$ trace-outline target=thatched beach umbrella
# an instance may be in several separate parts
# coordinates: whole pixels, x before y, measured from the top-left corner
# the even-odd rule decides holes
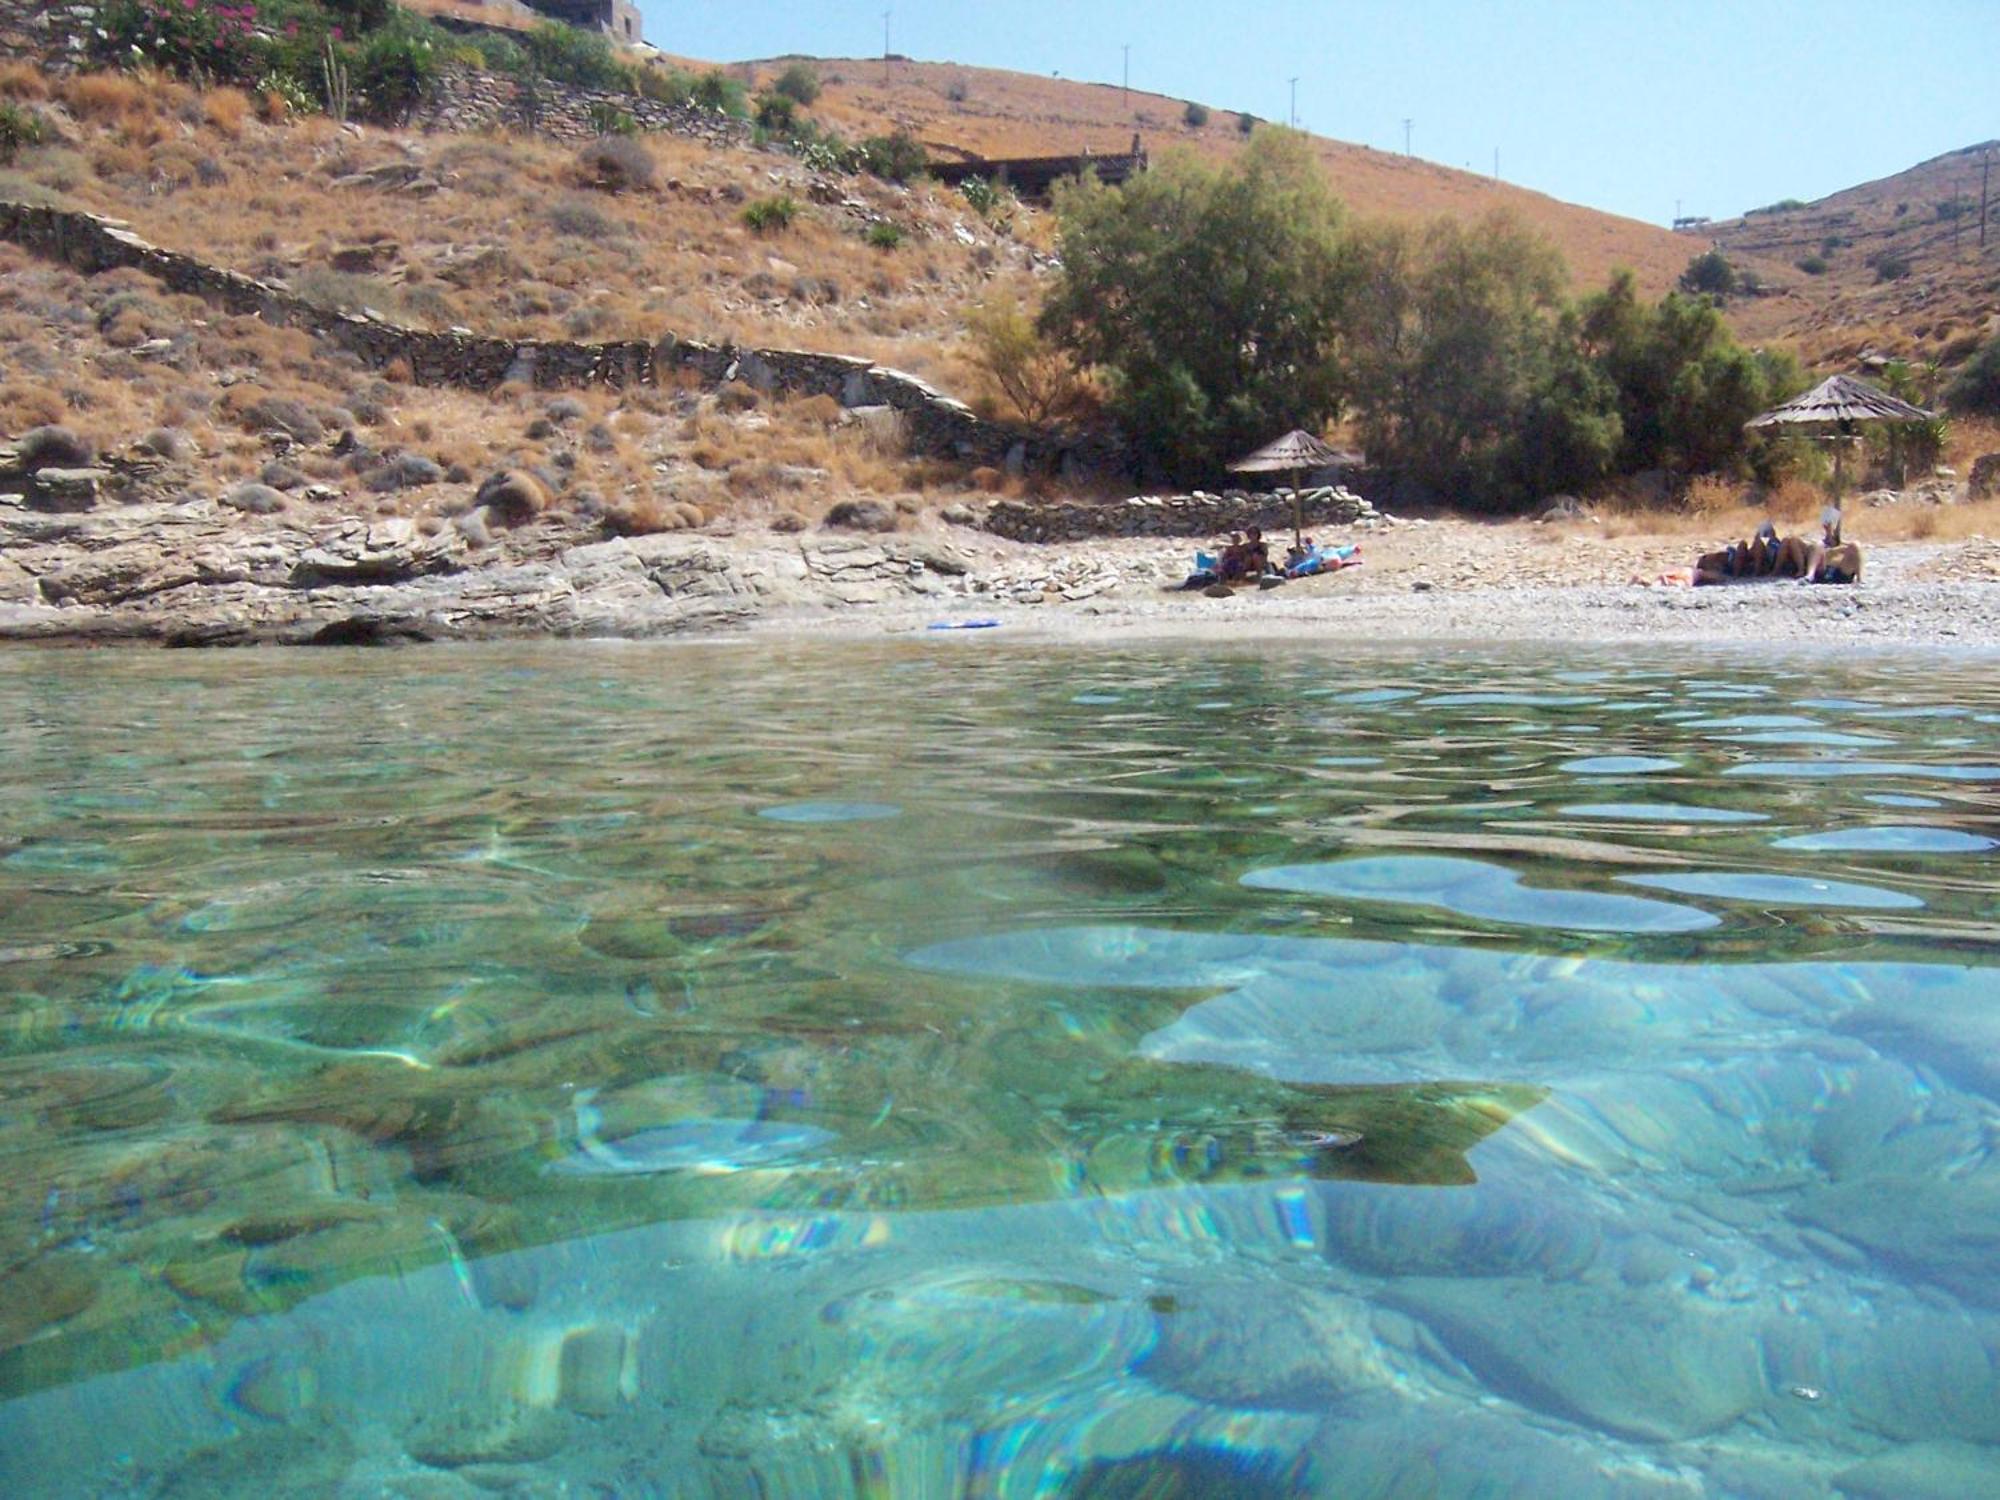
[[[1341,454],[1317,437],[1303,430],[1296,429],[1227,466],[1234,473],[1290,473],[1297,476],[1293,485],[1294,495],[1295,545],[1302,545],[1302,499],[1298,492],[1304,472],[1339,462]]]
[[[1745,426],[1752,429],[1791,427],[1835,444],[1834,505],[1839,506],[1843,481],[1843,463],[1846,444],[1858,436],[1864,424],[1932,421],[1934,414],[1853,377],[1835,375],[1811,390],[1751,419]]]

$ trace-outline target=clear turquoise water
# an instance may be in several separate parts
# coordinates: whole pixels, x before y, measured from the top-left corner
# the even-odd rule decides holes
[[[2000,690],[1987,659],[1542,656],[1337,650],[1026,650],[987,638],[868,648],[542,646],[387,653],[0,654],[0,1495],[1914,1496],[2000,1494],[2000,1018],[1993,842],[2000,829]]]

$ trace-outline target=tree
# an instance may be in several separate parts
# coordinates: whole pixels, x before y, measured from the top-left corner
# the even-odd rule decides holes
[[[1153,468],[1175,478],[1210,479],[1222,463],[1292,427],[1319,429],[1341,406],[1340,338],[1354,265],[1343,213],[1300,134],[1269,128],[1257,133],[1232,165],[1214,166],[1179,152],[1120,188],[1106,188],[1090,177],[1059,189],[1056,202],[1063,272],[1041,314],[1043,333],[1108,376],[1111,406]]]
[[[1947,389],[1946,398],[1953,409],[1963,412],[2000,415],[2000,334],[1987,341],[1957,374]]]
[[[1679,280],[1679,288],[1685,292],[1706,294],[1721,298],[1726,297],[1738,289],[1738,276],[1736,270],[1719,248],[1713,248],[1691,259]]]
[[[1417,232],[1403,227],[1380,227],[1366,236],[1353,337],[1353,392],[1369,456],[1461,502],[1488,509],[1508,508],[1556,489],[1587,487],[1605,473],[1620,437],[1613,387],[1582,353],[1573,320],[1564,313],[1562,262],[1552,246],[1508,216],[1497,214],[1470,228],[1442,219]]]
[[[976,362],[1024,421],[1039,425],[1071,414],[1082,399],[1082,381],[1072,359],[1038,333],[1034,321],[1017,301],[993,301],[974,308],[967,317]]]
[[[1616,465],[1626,472],[1669,466],[1689,472],[1737,470],[1749,454],[1750,440],[1742,425],[1758,412],[1804,387],[1797,362],[1786,354],[1747,351],[1737,345],[1716,305],[1705,296],[1669,293],[1652,307],[1639,302],[1632,272],[1620,270],[1604,291],[1585,300],[1579,321],[1583,348],[1614,385],[1623,434]]]

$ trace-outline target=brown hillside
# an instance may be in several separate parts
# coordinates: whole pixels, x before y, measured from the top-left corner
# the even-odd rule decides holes
[[[816,62],[827,87],[813,113],[849,135],[876,134],[893,125],[909,129],[941,157],[972,155],[990,157],[1128,151],[1135,133],[1150,153],[1182,145],[1214,157],[1230,157],[1244,143],[1237,113],[1215,108],[1204,128],[1183,125],[1184,101],[1134,89],[1127,97],[1118,87],[945,63],[830,59]],[[1578,288],[1600,284],[1615,266],[1630,266],[1650,293],[1669,289],[1693,253],[1687,241],[1665,229],[1571,204],[1489,178],[1362,146],[1316,138],[1314,143],[1340,196],[1360,215],[1412,219],[1443,215],[1471,219],[1503,206],[1548,235],[1562,251]],[[736,65],[740,76],[766,82],[788,65],[784,59]]]
[[[1847,363],[1865,351],[1954,365],[2000,329],[2000,141],[1936,157],[1901,173],[1839,192],[1802,207],[1762,209],[1704,230],[1732,259],[1766,267],[1778,294],[1732,306],[1732,317],[1749,336],[1793,341],[1810,361],[1824,365]],[[1985,246],[1978,245],[1982,155],[1994,157]],[[1817,256],[1826,269],[1814,275],[1799,265]]]

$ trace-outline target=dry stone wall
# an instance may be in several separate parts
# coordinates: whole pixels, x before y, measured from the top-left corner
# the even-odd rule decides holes
[[[830,396],[849,408],[886,407],[897,412],[912,454],[1070,478],[1126,471],[1130,457],[1121,443],[1107,436],[1039,432],[992,423],[914,376],[855,358],[782,349],[755,349],[667,337],[590,343],[504,339],[460,332],[423,330],[318,306],[283,286],[151,245],[123,222],[79,211],[0,200],[0,237],[88,274],[129,266],[152,276],[175,291],[195,295],[237,314],[302,328],[350,350],[377,369],[401,361],[416,383],[486,390],[511,380],[547,388],[655,383],[687,370],[709,386],[739,381],[771,394]]]
[[[597,116],[607,111],[629,117],[638,130],[689,136],[715,146],[740,146],[749,143],[753,133],[749,123],[701,106],[669,104],[624,93],[597,91],[545,80],[529,82],[462,68],[443,69],[432,98],[409,117],[409,124],[426,130],[473,131],[501,127],[527,130],[561,140],[582,141],[601,135]]]
[[[1072,541],[1091,538],[1151,536],[1210,537],[1255,526],[1274,533],[1291,528],[1296,514],[1291,490],[1267,492],[1204,492],[1156,497],[1138,496],[1110,504],[1000,500],[989,506],[983,523],[985,530],[1020,542]],[[1378,517],[1372,503],[1339,486],[1331,486],[1302,491],[1298,506],[1305,526],[1352,525]]]

